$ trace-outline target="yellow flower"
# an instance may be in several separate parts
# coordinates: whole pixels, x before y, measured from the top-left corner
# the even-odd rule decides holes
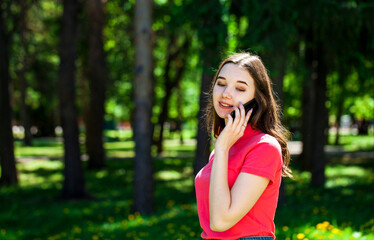
[[[327,221],[324,221],[322,224],[326,226],[326,227],[330,225],[331,224]]]
[[[304,239],[305,235],[306,234],[300,233],[298,234],[297,235],[297,239],[301,240]]]
[[[321,223],[320,223],[316,225],[317,230],[325,230],[325,226]]]
[[[335,228],[333,228],[332,231],[333,234],[337,234],[341,231],[339,229]]]
[[[283,226],[282,229],[284,232],[288,231],[289,229],[289,227],[287,226]]]

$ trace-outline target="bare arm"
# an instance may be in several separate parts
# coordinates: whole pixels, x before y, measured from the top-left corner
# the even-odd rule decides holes
[[[216,151],[212,168],[209,193],[209,202],[210,224],[211,229],[218,232],[227,230],[233,226],[247,214],[257,201],[267,186],[270,180],[266,178],[251,174],[245,173],[240,173],[231,190],[229,188],[227,179],[227,152],[221,151]]]

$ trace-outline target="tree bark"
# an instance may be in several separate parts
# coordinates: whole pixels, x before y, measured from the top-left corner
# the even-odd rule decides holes
[[[280,61],[273,65],[276,66],[277,74],[273,76],[273,89],[276,96],[277,101],[279,105],[283,108],[284,98],[284,94],[283,87],[284,79],[286,68],[286,54],[282,54],[278,59]]]
[[[328,114],[325,103],[326,103],[326,83],[327,71],[324,57],[322,43],[316,42],[315,43],[311,37],[311,41],[308,43],[306,51],[306,61],[309,71],[309,80],[304,87],[303,112],[303,150],[302,155],[304,162],[306,168],[311,171],[312,175],[311,184],[317,186],[323,186],[325,182],[325,167],[326,163],[324,149],[326,142],[326,134],[328,119]]]
[[[315,106],[313,120],[315,126],[313,131],[314,135],[311,148],[313,153],[312,166],[312,175],[311,184],[317,186],[323,186],[325,182],[325,169],[326,161],[325,156],[324,147],[326,143],[326,137],[328,125],[328,111],[326,107],[326,103],[327,99],[326,94],[327,88],[326,84],[327,72],[326,64],[324,58],[324,50],[321,43],[319,43],[317,48],[316,57],[318,63],[317,68],[317,74],[318,76],[315,83],[316,87]]]
[[[198,114],[198,123],[197,140],[197,144],[195,153],[194,170],[194,176],[196,176],[199,171],[208,163],[210,152],[210,139],[211,141],[210,134],[207,130],[206,125],[204,118],[205,110],[209,101],[208,97],[205,93],[209,92],[211,84],[211,82],[214,77],[214,75],[206,70],[212,67],[211,58],[215,55],[213,55],[212,51],[216,51],[212,49],[209,55],[206,55],[203,65],[204,70],[203,71],[201,83],[201,91],[200,95],[199,104],[200,108]]]
[[[89,27],[89,39],[88,62],[87,76],[88,78],[90,93],[88,111],[86,121],[86,150],[89,156],[88,167],[92,169],[101,169],[105,164],[105,154],[103,146],[104,115],[105,113],[105,96],[107,73],[105,61],[105,56],[103,46],[103,33],[104,19],[103,4],[101,0],[87,0]]]
[[[302,144],[303,142],[302,148],[301,159],[302,163],[301,170],[306,171],[311,171],[312,151],[313,123],[314,110],[315,94],[315,84],[313,84],[317,76],[316,74],[314,58],[313,57],[313,47],[311,46],[313,41],[311,29],[306,34],[306,41],[308,44],[306,49],[305,58],[305,62],[308,72],[308,74],[303,83],[302,102],[302,123],[301,130]]]
[[[148,0],[138,0],[135,4],[135,81],[134,85],[135,111],[135,124],[134,128],[135,150],[134,179],[134,210],[142,214],[149,214],[153,208],[153,172],[151,152],[152,138],[152,126],[151,122],[153,99],[153,56],[152,52],[153,48],[152,35],[152,16],[153,8],[152,1]]]
[[[25,78],[25,74],[27,70],[26,61],[28,58],[27,44],[26,37],[27,25],[26,27],[27,15],[26,0],[22,0],[20,3],[20,22],[19,26],[20,30],[21,46],[22,51],[21,68],[18,73],[19,80],[20,84],[21,96],[21,104],[20,109],[21,121],[24,128],[24,144],[27,146],[31,146],[32,144],[31,126],[30,119],[29,111],[28,107],[26,103],[27,87],[27,83]]]
[[[1,172],[0,185],[8,185],[17,184],[18,180],[15,162],[14,151],[12,128],[11,119],[12,121],[12,108],[10,103],[9,82],[10,84],[9,67],[9,63],[8,42],[9,38],[5,30],[5,25],[3,17],[3,2],[4,1],[0,0],[0,67],[0,111],[1,115],[0,120],[0,156]]]
[[[79,134],[77,120],[77,111],[75,103],[75,72],[76,68],[75,63],[77,51],[76,49],[77,41],[77,28],[78,0],[64,0],[63,3],[64,10],[63,10],[60,46],[59,86],[60,116],[63,129],[64,146],[65,154],[64,158],[65,162],[64,175],[64,183],[62,191],[62,197],[69,199],[77,199],[87,197],[87,192],[86,192],[82,165],[80,157],[79,140]]]

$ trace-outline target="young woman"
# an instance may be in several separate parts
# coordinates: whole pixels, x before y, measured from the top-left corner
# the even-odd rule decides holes
[[[205,239],[235,239],[268,240],[275,239],[274,217],[278,199],[278,194],[282,176],[292,177],[288,166],[290,158],[285,135],[288,133],[279,120],[279,111],[272,92],[272,86],[265,67],[259,57],[248,53],[239,53],[228,58],[221,63],[213,82],[209,104],[206,115],[209,132],[213,131],[215,138],[215,148],[210,155],[208,164],[197,174],[195,181],[197,204],[200,223],[203,230],[201,237]],[[253,99],[257,102],[257,106],[252,108],[246,115],[243,105]],[[235,119],[229,114],[235,110]]]

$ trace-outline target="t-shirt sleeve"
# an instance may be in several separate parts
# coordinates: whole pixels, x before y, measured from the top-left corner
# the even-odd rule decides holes
[[[268,178],[273,184],[276,176],[277,171],[280,171],[282,167],[282,157],[280,145],[276,142],[277,143],[271,142],[263,142],[258,144],[248,152],[244,160],[244,162],[240,172],[244,172]]]

